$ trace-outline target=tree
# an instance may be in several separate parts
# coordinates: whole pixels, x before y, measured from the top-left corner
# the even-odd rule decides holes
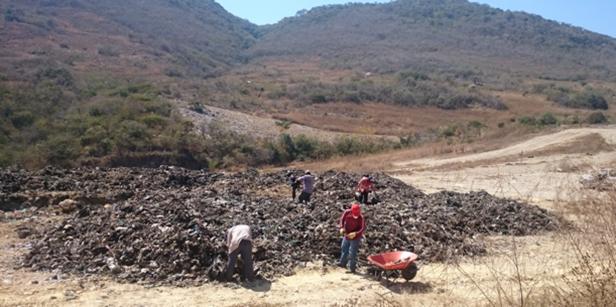
[[[4,18],[6,22],[19,22],[21,21],[14,10],[10,8],[9,7],[6,11],[5,9]]]
[[[547,112],[549,113],[545,113],[539,120],[539,123],[542,125],[556,125],[558,122],[557,118],[551,113]]]
[[[601,112],[596,112],[592,113],[587,117],[586,122],[590,124],[604,124],[608,122],[608,120],[606,116]]]

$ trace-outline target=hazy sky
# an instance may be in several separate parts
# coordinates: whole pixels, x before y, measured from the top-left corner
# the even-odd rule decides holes
[[[582,27],[597,32],[609,35],[616,38],[616,0],[471,0],[475,2],[484,3],[498,8],[524,11],[540,15],[546,18],[563,22]],[[260,25],[276,22],[285,17],[292,16],[299,10],[327,4],[342,4],[350,2],[349,0],[217,0],[222,6],[235,15]],[[374,1],[358,1],[361,2],[389,2],[389,0],[376,0]]]

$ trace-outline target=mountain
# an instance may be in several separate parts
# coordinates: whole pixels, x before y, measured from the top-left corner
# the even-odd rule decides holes
[[[614,82],[616,67],[616,39],[523,13],[507,12],[461,0],[401,0],[384,4],[351,4],[316,8],[270,26],[259,27],[229,13],[212,0],[0,0],[0,143],[0,167],[11,165],[34,168],[50,165],[156,166],[162,164],[201,168],[284,163],[304,159],[319,159],[339,155],[376,152],[446,138],[448,144],[485,136],[490,124],[496,135],[553,125],[561,121],[578,125],[589,114],[584,109],[609,109],[616,99]],[[191,109],[196,117],[219,118],[206,107],[211,105],[268,117],[282,137],[257,139],[239,133],[222,120],[206,127],[184,114]],[[371,143],[350,138],[331,143],[305,137],[291,138],[288,129],[295,123],[347,133],[399,135],[400,142]],[[240,131],[259,130],[251,119],[231,121]],[[595,114],[603,123],[616,114]]]
[[[39,66],[43,63],[66,64],[76,70],[90,72],[102,69],[108,72],[133,75],[164,74],[173,77],[185,75],[194,76],[209,76],[217,74],[241,60],[240,52],[255,43],[256,26],[229,13],[213,0],[127,0],[123,1],[107,0],[0,0],[0,9],[4,16],[1,22],[0,41],[0,57],[7,71],[17,72],[25,68]]]
[[[263,35],[250,50],[252,57],[316,57],[334,67],[361,67],[368,70],[390,72],[404,69],[476,71],[503,74],[519,73],[526,75],[566,78],[576,77],[607,78],[616,71],[616,39],[526,13],[505,11],[462,0],[399,0],[384,4],[351,4],[319,7],[261,29]]]
[[[0,43],[6,47],[0,48],[1,69],[20,77],[41,64],[65,64],[77,71],[96,71],[102,68],[111,74],[132,76],[207,77],[221,75],[232,65],[260,59],[316,58],[333,68],[356,68],[380,72],[392,72],[410,69],[426,72],[449,71],[465,74],[516,74],[559,79],[611,78],[616,70],[616,39],[526,13],[505,11],[462,0],[400,0],[383,4],[351,4],[318,7],[270,26],[259,27],[232,15],[213,0],[128,0],[120,2],[112,0],[0,0],[0,9],[5,17],[1,20]]]

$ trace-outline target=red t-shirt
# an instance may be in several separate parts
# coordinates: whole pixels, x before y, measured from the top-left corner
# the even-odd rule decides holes
[[[363,177],[359,182],[357,187],[357,191],[364,192],[373,190],[373,184],[369,179],[368,177]]]
[[[354,218],[352,214],[350,209],[348,209],[341,215],[340,222],[339,226],[345,230],[345,238],[350,239],[346,235],[354,232],[357,234],[353,240],[360,239],[363,235],[365,228],[365,221],[364,216],[360,214],[358,218]]]

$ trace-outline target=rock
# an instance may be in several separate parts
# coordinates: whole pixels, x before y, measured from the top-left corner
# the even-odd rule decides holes
[[[77,206],[78,202],[74,200],[70,199],[65,199],[58,204],[58,206],[63,213],[69,213],[74,212],[77,208]]]
[[[74,291],[70,290],[66,290],[64,293],[64,299],[67,301],[74,300],[78,298],[77,294]]]
[[[18,238],[23,239],[24,239],[30,236],[35,232],[32,228],[26,227],[20,227],[16,229],[16,232],[18,236]]]
[[[121,267],[117,265],[117,263],[115,259],[111,257],[110,257],[106,259],[106,264],[109,270],[112,274],[118,274],[122,272],[122,268]]]

